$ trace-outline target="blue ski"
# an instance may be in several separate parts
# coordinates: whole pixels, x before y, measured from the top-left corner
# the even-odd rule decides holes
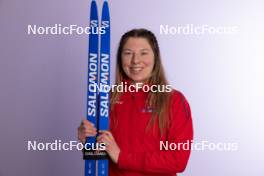
[[[105,33],[101,34],[100,53],[100,86],[104,88],[105,86],[108,87],[110,86],[110,19],[108,3],[107,1],[104,1],[102,11],[101,23],[101,27],[105,29]],[[99,96],[99,103],[100,101],[99,108],[99,122],[98,126],[100,130],[108,130],[109,128],[109,111],[110,107],[109,98],[109,93],[106,89],[105,91],[100,91]],[[98,176],[104,176],[108,175],[108,162],[107,158],[102,160],[98,160]],[[107,156],[107,154],[105,151],[105,155]]]
[[[87,103],[87,120],[91,121],[96,127],[97,125],[97,103],[98,95],[96,87],[97,84],[98,86],[98,64],[99,66],[98,59],[98,49],[99,35],[96,33],[92,33],[90,34],[89,35],[89,39],[88,60],[88,72]],[[91,2],[90,13],[90,28],[97,28],[99,27],[98,16],[96,0]],[[96,170],[96,161],[94,160],[85,160],[85,176],[95,176]],[[86,139],[86,143],[93,144],[97,143],[96,142],[96,137],[90,137]],[[84,159],[88,159],[89,155],[93,155],[93,151],[91,150],[89,154],[87,151],[84,151]]]
[[[108,3],[107,1],[104,1],[102,10],[102,14],[100,28],[102,29],[94,30],[99,32],[101,37],[100,44],[100,54],[98,53],[99,47],[99,35],[94,33],[89,34],[89,42],[88,65],[88,79],[87,102],[87,119],[91,122],[96,126],[98,130],[109,130],[109,111],[110,107],[109,98],[110,98],[109,93],[105,88],[110,86],[110,19]],[[108,176],[108,156],[105,151],[95,152],[94,147],[91,146],[89,150],[84,150],[85,168],[85,176]],[[91,4],[90,15],[90,28],[97,28],[99,27],[97,7],[96,2],[93,0]],[[96,147],[96,137],[90,137],[85,142],[91,144]],[[101,31],[105,31],[101,33]]]

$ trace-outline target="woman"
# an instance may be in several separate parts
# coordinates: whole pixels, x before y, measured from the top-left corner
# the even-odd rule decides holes
[[[175,151],[175,145],[191,142],[193,135],[193,131],[191,113],[188,103],[184,96],[178,91],[174,90],[170,91],[146,91],[139,87],[138,91],[133,90],[125,92],[120,92],[116,90],[111,94],[110,127],[110,131],[99,131],[98,142],[106,144],[106,150],[111,159],[109,171],[109,176],[141,176],[146,175],[175,176],[176,173],[183,172],[187,164],[190,153],[190,148],[185,149],[178,147]],[[129,86],[134,85],[155,86],[168,86],[162,65],[158,43],[153,33],[145,29],[134,29],[124,34],[121,39],[119,46],[117,55],[116,78],[116,85],[124,84]],[[78,130],[78,137],[83,143],[86,137],[97,135],[97,130],[90,121],[83,120]],[[173,149],[167,146],[173,146]]]

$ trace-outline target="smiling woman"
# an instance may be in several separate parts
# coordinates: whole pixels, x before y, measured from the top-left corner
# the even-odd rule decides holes
[[[138,38],[132,37],[130,38],[129,38],[124,46],[122,53],[122,67],[126,75],[134,82],[143,82],[143,83],[147,81],[151,75],[152,70],[154,66],[154,54],[147,40],[143,38]]]
[[[106,144],[106,150],[111,159],[109,173],[112,176],[130,176],[128,175],[139,176],[150,175],[175,176],[176,173],[183,172],[187,164],[190,154],[190,150],[164,150],[160,149],[160,142],[165,141],[168,143],[184,143],[193,139],[193,131],[191,114],[189,105],[183,94],[176,90],[168,92],[144,91],[138,88],[138,91],[131,91],[121,92],[114,90],[111,95],[110,126],[110,131],[99,131],[99,135],[97,138],[97,142]],[[145,29],[134,29],[124,34],[120,41],[117,55],[116,78],[116,85],[124,84],[133,85],[140,84],[150,86],[154,85],[161,86],[165,86],[169,85],[166,79],[162,65],[158,43],[155,36],[152,32]],[[97,135],[97,130],[91,122],[84,119],[78,130],[78,137],[83,143],[87,137]]]

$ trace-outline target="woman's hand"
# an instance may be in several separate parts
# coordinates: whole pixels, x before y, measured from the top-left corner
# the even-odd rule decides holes
[[[104,130],[100,130],[99,132],[100,134],[97,139],[97,142],[101,143],[105,143],[106,149],[106,151],[114,163],[117,163],[118,162],[119,152],[120,154],[120,149],[115,140],[112,134],[111,133],[111,132]]]
[[[94,124],[89,121],[85,119],[86,120],[83,120],[78,128],[78,139],[83,143],[85,143],[86,139],[86,137],[96,136],[97,132],[96,131],[96,127],[95,129]]]

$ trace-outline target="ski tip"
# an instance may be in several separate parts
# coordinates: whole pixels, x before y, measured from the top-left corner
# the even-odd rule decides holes
[[[103,9],[108,9],[109,8],[108,5],[108,1],[106,0],[103,2]]]
[[[107,20],[109,20],[110,16],[109,14],[109,10],[108,1],[104,1],[102,11],[102,19]]]
[[[91,2],[90,11],[90,19],[93,20],[97,20],[98,18],[98,14],[96,1],[94,0]]]
[[[91,10],[96,10],[97,12],[97,4],[95,0],[92,0],[91,5]]]
[[[96,1],[94,0],[92,0],[91,5],[92,6],[96,6]]]

